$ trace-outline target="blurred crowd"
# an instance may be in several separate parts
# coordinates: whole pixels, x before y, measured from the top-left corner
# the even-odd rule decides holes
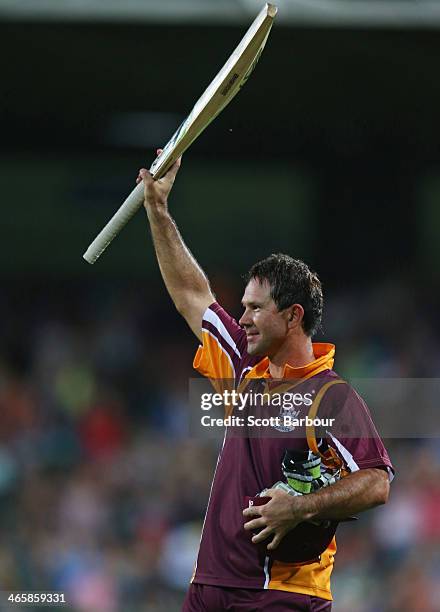
[[[218,450],[217,441],[200,441],[188,432],[187,412],[188,378],[195,375],[190,367],[197,344],[169,302],[161,285],[141,287],[132,284],[94,288],[74,284],[12,286],[0,296],[0,580],[1,590],[60,590],[78,612],[118,611],[173,612],[179,610],[193,568]],[[362,515],[356,524],[342,525],[338,532],[338,552],[332,581],[336,612],[440,612],[440,447],[435,439],[386,441],[397,472],[388,505]],[[395,377],[434,377],[440,363],[435,304],[410,289],[410,284],[391,282],[366,290],[334,291],[328,296],[323,337],[337,344],[336,369],[341,375]],[[240,295],[224,294],[224,303],[239,305]]]

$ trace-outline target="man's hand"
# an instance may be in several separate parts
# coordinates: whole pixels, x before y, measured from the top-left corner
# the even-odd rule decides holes
[[[243,510],[243,516],[251,520],[245,523],[244,527],[246,531],[261,529],[260,533],[252,537],[252,542],[257,544],[262,542],[273,534],[273,539],[267,546],[268,551],[276,549],[286,533],[295,528],[300,523],[307,519],[306,518],[304,509],[303,496],[298,496],[294,497],[282,491],[275,489],[269,489],[263,495],[272,498],[267,504],[259,506],[253,506]]]
[[[252,542],[260,543],[273,533],[274,537],[271,543],[266,547],[270,550],[275,549],[287,532],[296,527],[300,522],[318,520],[334,520],[339,521],[366,510],[387,502],[389,491],[389,479],[387,471],[381,468],[367,468],[351,473],[334,484],[310,494],[294,497],[276,489],[269,490],[263,495],[273,498],[267,504],[260,506],[254,506],[243,511],[245,518],[259,517],[244,524],[245,530],[262,529],[260,533],[252,538]]]
[[[181,164],[181,156],[161,179],[154,180],[150,172],[144,168],[140,168],[136,183],[139,184],[143,179],[144,183],[144,205],[147,212],[163,212],[167,211],[167,204],[168,196],[174,183],[176,176]],[[157,152],[158,155],[163,151],[159,148]]]

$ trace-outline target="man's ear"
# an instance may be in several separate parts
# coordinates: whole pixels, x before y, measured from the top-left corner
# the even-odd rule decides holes
[[[304,316],[304,311],[303,307],[299,304],[294,304],[288,308],[288,323],[289,327],[294,327],[298,326],[301,322]]]

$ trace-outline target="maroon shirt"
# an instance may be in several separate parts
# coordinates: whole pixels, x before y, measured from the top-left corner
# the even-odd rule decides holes
[[[279,480],[285,480],[280,466],[285,450],[309,450],[304,431],[280,432],[273,427],[263,428],[247,427],[239,429],[231,427],[226,430],[223,445],[219,455],[207,508],[193,583],[244,588],[271,588],[319,596],[331,600],[329,580],[336,546],[333,542],[318,560],[299,566],[283,564],[265,557],[251,541],[249,533],[244,530],[243,508],[245,496],[254,496],[265,488],[269,488]],[[375,428],[366,405],[353,389],[344,383],[330,388],[323,397],[318,416],[336,415],[339,425],[338,436],[328,436],[324,443],[332,446],[344,462],[349,471],[370,467],[393,469],[386,450]],[[203,347],[199,347],[193,366],[204,375],[213,378],[234,378],[236,382],[252,377],[246,389],[263,392],[268,378],[258,378],[262,359],[248,355],[245,331],[215,302],[205,312],[202,323]],[[334,346],[327,355],[322,355],[316,362],[305,368],[307,379],[298,379],[294,392],[315,394],[324,383],[338,378],[332,369]],[[240,412],[239,416],[245,418],[251,413],[257,416],[279,415],[281,409],[258,405]],[[297,419],[308,414],[309,405],[298,408]]]

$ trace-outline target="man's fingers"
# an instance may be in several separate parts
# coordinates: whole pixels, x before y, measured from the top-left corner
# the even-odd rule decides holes
[[[257,529],[263,527],[265,527],[265,521],[264,519],[260,517],[252,520],[244,524],[244,529],[247,530],[252,530]]]
[[[280,534],[276,534],[272,540],[267,546],[267,549],[270,550],[275,550],[278,546],[280,543],[282,539],[282,537]]]
[[[255,544],[262,542],[268,538],[273,532],[272,528],[267,527],[264,529],[258,534],[252,537],[252,542]]]
[[[138,175],[136,179],[136,184],[138,184],[143,180],[141,172],[145,169],[141,168],[138,172]]]
[[[153,181],[153,180],[152,176],[150,172],[144,168],[141,168],[139,171],[139,176],[137,182],[139,182],[143,179],[145,183],[148,184]]]
[[[248,518],[250,517],[257,516],[261,516],[261,507],[257,506],[250,506],[252,507],[245,508],[243,511],[243,516]]]

